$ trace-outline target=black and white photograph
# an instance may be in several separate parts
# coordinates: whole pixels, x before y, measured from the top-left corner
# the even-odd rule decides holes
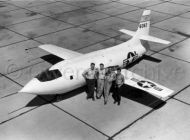
[[[190,18],[190,0],[0,0],[0,140],[190,140]]]

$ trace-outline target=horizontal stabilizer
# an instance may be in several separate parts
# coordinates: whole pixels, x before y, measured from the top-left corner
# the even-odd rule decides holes
[[[172,43],[170,42],[166,40],[165,40],[155,37],[148,35],[142,35],[138,38],[140,39],[149,41],[158,43],[167,44]]]
[[[122,73],[125,77],[125,84],[147,92],[150,94],[154,95],[161,98],[165,98],[169,96],[174,93],[174,91],[170,89],[159,84],[145,78],[130,71],[123,69],[122,68]]]
[[[172,43],[170,42],[166,40],[165,40],[155,37],[148,35],[138,34],[140,35],[136,36],[136,32],[124,29],[120,29],[122,30],[118,30],[125,34],[127,34],[131,36],[135,37],[142,40],[145,40],[158,43],[167,44]]]
[[[128,30],[124,29],[120,29],[122,30],[118,30],[121,32],[128,35],[133,36],[135,35],[135,32],[133,31]]]

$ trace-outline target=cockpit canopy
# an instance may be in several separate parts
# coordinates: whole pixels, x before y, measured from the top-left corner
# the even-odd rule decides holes
[[[42,82],[49,81],[56,79],[62,76],[61,72],[57,69],[51,70],[48,69],[44,71],[39,74],[34,78],[36,78],[40,81]]]

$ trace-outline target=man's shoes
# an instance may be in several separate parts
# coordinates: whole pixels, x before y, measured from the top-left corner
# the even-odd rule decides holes
[[[108,104],[107,103],[107,101],[104,101],[104,105]]]
[[[92,101],[95,101],[95,99],[96,98],[92,97]]]
[[[87,96],[86,98],[87,100],[91,98],[92,97]]]
[[[120,105],[120,101],[119,101],[117,105]]]
[[[98,97],[100,96],[96,96],[96,99],[100,99],[101,97],[102,96]]]
[[[116,104],[116,101],[114,101],[114,104]]]

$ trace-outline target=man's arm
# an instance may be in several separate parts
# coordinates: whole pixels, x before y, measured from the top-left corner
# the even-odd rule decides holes
[[[86,78],[86,76],[88,71],[86,69],[82,74],[82,75],[84,78],[85,80]]]
[[[100,70],[96,69],[95,74],[95,79],[98,79],[99,77],[99,71]]]
[[[125,81],[123,73],[122,76],[122,84],[124,84],[124,79]]]
[[[116,79],[116,73],[114,71],[113,76],[113,81],[117,80]]]

